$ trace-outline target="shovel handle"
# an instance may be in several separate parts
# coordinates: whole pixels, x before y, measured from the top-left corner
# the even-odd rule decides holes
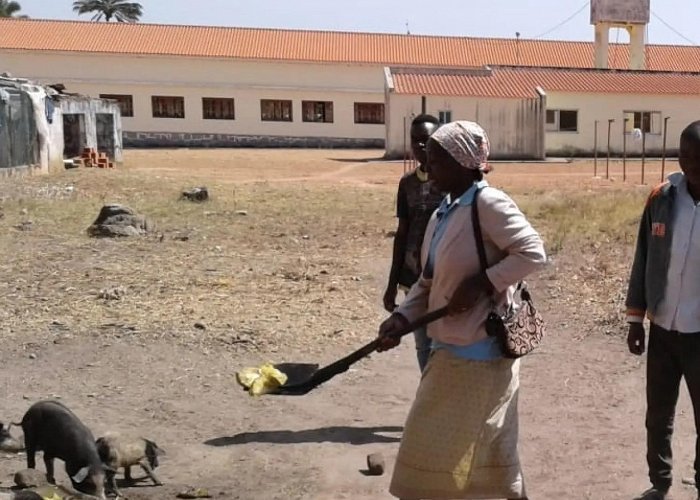
[[[448,314],[448,307],[446,306],[430,312],[420,317],[413,322],[409,323],[389,336],[392,338],[400,338],[445,316]]]
[[[316,371],[308,380],[291,385],[284,385],[278,388],[273,394],[286,395],[304,395],[339,374],[347,371],[353,364],[375,352],[380,345],[382,340],[381,338],[377,338],[345,357]],[[448,307],[444,307],[431,312],[404,326],[392,334],[390,338],[400,338],[422,327],[447,315],[448,311]]]

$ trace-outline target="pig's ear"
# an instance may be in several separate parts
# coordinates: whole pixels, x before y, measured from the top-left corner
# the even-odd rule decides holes
[[[89,473],[89,466],[88,468],[87,466],[82,468],[73,476],[71,478],[74,482],[79,484],[83,482],[87,477]]]

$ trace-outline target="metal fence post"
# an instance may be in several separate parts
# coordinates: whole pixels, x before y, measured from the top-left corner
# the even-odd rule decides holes
[[[670,117],[665,117],[664,120],[663,143],[662,159],[661,178],[661,182],[663,182],[665,175],[665,167],[667,147],[667,139],[668,121]]]
[[[646,184],[645,183],[645,168],[646,152],[645,147],[646,149],[646,128],[642,122],[642,162],[641,169],[642,185]]]
[[[612,119],[608,119],[608,124],[607,147],[607,151],[606,174],[606,179],[609,179],[609,169],[611,149],[610,147],[611,145],[611,129],[612,123],[616,120]]]
[[[598,120],[595,120],[594,123],[594,177],[597,177],[598,153]]]
[[[625,118],[623,124],[623,182],[626,181],[626,173],[627,153],[626,147],[627,145],[627,123],[629,122],[629,118]]]

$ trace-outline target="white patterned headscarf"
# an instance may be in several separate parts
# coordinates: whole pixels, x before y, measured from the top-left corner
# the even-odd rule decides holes
[[[488,172],[490,169],[487,164],[488,157],[490,152],[490,143],[487,134],[479,124],[469,121],[457,121],[444,124],[434,132],[430,138],[442,146],[459,164],[468,169]]]

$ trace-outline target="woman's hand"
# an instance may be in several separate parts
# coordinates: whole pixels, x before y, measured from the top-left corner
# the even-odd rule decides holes
[[[380,325],[378,338],[380,339],[380,343],[377,349],[377,352],[383,352],[391,349],[399,345],[401,340],[399,337],[393,337],[391,336],[409,324],[408,320],[402,315],[398,313],[394,313]]]
[[[476,303],[482,294],[493,294],[494,288],[486,274],[482,272],[463,281],[457,288],[448,303],[448,308],[450,315],[463,313],[471,309]]]

